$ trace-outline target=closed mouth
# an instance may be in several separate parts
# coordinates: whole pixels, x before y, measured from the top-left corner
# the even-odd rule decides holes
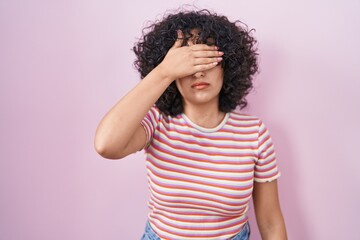
[[[199,83],[195,83],[191,85],[191,88],[197,88],[209,86],[211,84],[204,82],[197,82]]]

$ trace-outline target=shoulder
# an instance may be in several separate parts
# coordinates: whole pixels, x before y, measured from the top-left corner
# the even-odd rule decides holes
[[[249,114],[245,114],[238,111],[231,111],[229,115],[229,119],[227,125],[232,127],[232,129],[237,128],[245,129],[248,131],[255,132],[260,136],[261,136],[265,133],[269,133],[267,127],[261,118],[257,116]]]
[[[251,125],[256,126],[260,126],[262,123],[261,119],[258,116],[242,113],[236,110],[229,113],[229,122],[239,124]]]
[[[164,115],[155,105],[151,107],[148,112],[147,115],[148,119],[150,116],[152,119],[156,119],[158,121],[164,117]]]
[[[180,118],[181,120],[181,115],[174,116],[168,115],[167,115],[154,105],[149,110],[145,118],[146,120],[146,118],[152,121],[152,122],[161,123],[167,123],[178,122]]]

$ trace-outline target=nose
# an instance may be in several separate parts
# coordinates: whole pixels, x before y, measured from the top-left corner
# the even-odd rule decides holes
[[[205,75],[206,74],[202,71],[198,72],[197,71],[194,75],[193,73],[193,77],[196,78],[204,77]]]

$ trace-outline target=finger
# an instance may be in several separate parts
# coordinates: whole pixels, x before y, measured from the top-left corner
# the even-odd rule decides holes
[[[215,67],[220,63],[216,61],[217,62],[214,62],[207,64],[198,65],[194,66],[194,70],[195,72],[204,71],[211,69]]]
[[[184,40],[183,36],[183,32],[181,30],[177,30],[177,39],[172,47],[173,48],[178,48],[182,46]]]
[[[195,66],[198,65],[206,65],[208,64],[221,62],[223,60],[222,57],[216,57],[212,58],[196,58],[193,63]]]
[[[220,57],[224,55],[224,52],[211,50],[209,51],[194,51],[192,52],[192,56],[194,56],[196,58],[207,58]]]
[[[215,51],[220,49],[216,46],[211,46],[204,44],[195,44],[190,47],[192,49],[190,50],[197,51]]]

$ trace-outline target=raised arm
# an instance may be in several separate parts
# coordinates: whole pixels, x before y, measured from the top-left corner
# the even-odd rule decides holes
[[[216,47],[203,44],[181,47],[182,43],[182,33],[178,31],[178,39],[170,49],[162,62],[155,68],[127,94],[110,109],[100,122],[96,131],[94,144],[97,152],[105,158],[114,159],[122,158],[141,149],[144,145],[146,141],[146,135],[144,130],[140,123],[151,107],[157,100],[171,83],[176,79],[191,75],[199,71],[205,71],[216,66],[221,59],[222,53],[218,51]]]
[[[172,81],[161,75],[160,69],[154,69],[136,86],[115,105],[103,118],[98,126],[95,137],[95,149],[103,157],[111,159],[118,159],[126,156],[131,153],[135,152],[143,147],[146,141],[146,135],[140,124],[141,121],[154,103],[165,90]]]

